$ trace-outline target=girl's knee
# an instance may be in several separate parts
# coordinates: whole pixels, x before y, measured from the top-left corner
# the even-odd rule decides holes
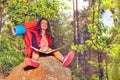
[[[32,58],[34,59],[38,59],[39,58],[39,54],[38,54],[34,52],[33,51]]]

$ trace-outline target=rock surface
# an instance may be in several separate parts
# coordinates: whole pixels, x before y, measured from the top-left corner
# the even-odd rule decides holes
[[[39,58],[40,66],[37,68],[28,67],[28,66],[23,63],[20,64],[12,70],[10,74],[6,79],[7,80],[72,80],[72,75],[70,69],[61,65],[63,64],[53,56],[43,56]]]
[[[5,80],[5,75],[1,73],[0,74],[0,80]]]

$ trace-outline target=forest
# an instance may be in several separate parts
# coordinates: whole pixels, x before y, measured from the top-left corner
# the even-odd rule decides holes
[[[64,48],[60,50],[63,54],[64,55],[70,51],[70,50],[74,50],[75,52],[75,57],[71,64],[69,66],[72,72],[72,75],[78,78],[78,80],[120,80],[120,63],[119,65],[120,59],[120,39],[119,41],[120,35],[120,0],[84,0],[82,1],[88,3],[87,7],[83,7],[83,9],[79,9],[78,6],[82,4],[79,2],[83,0],[1,0],[0,1],[0,73],[5,74],[3,75],[8,76],[10,72],[13,68],[21,63],[25,57],[24,54],[24,50],[25,44],[22,35],[17,36],[13,35],[12,30],[12,28],[16,25],[20,25],[24,23],[26,21],[35,21],[37,22],[40,18],[44,17],[48,19],[49,19],[52,32],[52,35],[55,39],[55,47],[59,48],[60,47],[67,44],[68,45]],[[71,3],[72,5],[67,4],[67,3]]]

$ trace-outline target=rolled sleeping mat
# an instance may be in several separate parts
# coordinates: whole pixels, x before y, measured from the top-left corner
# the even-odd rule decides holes
[[[15,25],[13,29],[12,27],[12,31],[13,35],[21,35],[26,33],[26,30],[24,26],[22,25],[17,25],[16,27]]]

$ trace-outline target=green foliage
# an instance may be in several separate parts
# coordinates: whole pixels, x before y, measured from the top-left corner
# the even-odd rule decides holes
[[[73,70],[72,73],[72,74],[77,76],[78,78],[81,70],[81,68],[77,68]]]
[[[119,80],[120,78],[119,74],[120,76],[120,66],[119,68],[120,64],[118,63],[114,63],[113,67],[112,68],[112,75],[111,73],[112,77],[112,80]]]
[[[102,3],[101,8],[105,10],[110,9],[116,9],[117,8],[117,4],[116,6],[117,1],[115,0],[101,0],[101,5]]]
[[[85,50],[88,50],[87,46],[83,45],[85,44],[80,44],[78,45],[71,45],[71,49],[78,52]]]
[[[52,27],[52,33],[54,38],[55,48],[61,47],[62,46],[68,44],[68,46],[67,46],[63,49],[60,51],[63,53],[68,53],[69,49],[70,51],[70,46],[72,43],[73,38],[72,27],[69,19],[70,17],[71,16],[66,13],[62,12],[58,14],[60,15],[58,17],[60,18],[53,20],[52,25],[51,29]]]
[[[99,12],[99,10],[118,10],[118,8],[116,4],[117,4],[116,1],[110,0],[98,0],[100,1],[96,1],[94,6],[93,6],[94,8],[93,15],[88,18],[92,23],[88,25],[88,29],[90,33],[91,37],[91,40],[87,40],[85,43],[88,45],[86,46],[90,46],[93,50],[97,52],[102,52],[105,56],[107,52],[107,56],[108,55],[110,59],[110,63],[108,63],[109,67],[108,68],[108,74],[106,75],[110,75],[107,77],[111,78],[111,76],[114,77],[110,80],[119,80],[119,78],[120,77],[116,76],[120,74],[118,70],[116,73],[116,69],[120,70],[119,69],[119,60],[120,62],[119,57],[120,57],[119,52],[120,48],[119,41],[120,35],[117,33],[119,33],[119,29],[120,29],[118,26],[119,26],[118,21],[116,19],[117,11],[111,16],[114,20],[115,22],[115,26],[110,27],[103,25],[103,23],[101,21],[101,16],[102,16]],[[104,70],[104,73],[106,68],[105,64],[106,65],[104,61],[104,59],[100,64]],[[92,77],[95,78],[91,80],[97,80],[96,77]],[[113,64],[115,63],[118,62],[118,65]],[[94,65],[93,61],[92,64]],[[114,68],[111,68],[112,67]]]
[[[13,68],[14,67],[20,63],[22,60],[23,62],[23,55],[22,57],[23,51],[24,50],[15,49],[19,47],[20,48],[21,47],[22,49],[21,45],[20,45],[16,44],[19,42],[13,39],[9,37],[11,37],[11,36],[4,34],[2,35],[0,35],[0,44],[1,42],[0,46],[1,44],[0,51],[0,65],[2,65],[2,68],[5,74],[8,74]],[[19,44],[21,44],[22,41],[18,40],[20,41]],[[15,41],[17,42],[14,42]]]
[[[92,75],[92,80],[99,80],[96,74],[94,75]]]
[[[93,66],[95,66],[98,70],[98,64],[100,65],[104,72],[104,77],[101,79],[106,80],[118,80],[120,79],[119,75],[120,75],[120,57],[120,40],[120,21],[119,23],[120,17],[120,4],[119,6],[120,1],[118,0],[96,0],[93,2],[92,1],[93,0],[88,0],[92,2],[89,3],[91,3],[95,3],[94,5],[92,4],[93,10],[92,12],[91,10],[90,17],[89,15],[88,19],[91,23],[88,24],[88,30],[90,34],[90,40],[85,41],[85,44],[72,45],[71,48],[76,51],[78,52],[86,50],[89,50],[91,48],[93,52],[93,54],[95,53],[97,54],[102,53],[102,58],[103,60],[99,63],[95,62],[98,61],[93,59],[91,60],[86,61]],[[109,10],[113,13],[111,17],[114,19],[114,26],[110,27],[104,25],[101,19],[102,17],[101,10],[106,11],[104,10]],[[92,79],[90,80],[99,80],[98,75],[99,74],[94,74],[96,75],[92,75]],[[81,26],[83,24],[80,24],[80,28]],[[76,73],[74,74],[77,74],[77,71],[75,71]],[[110,79],[107,79],[108,78]]]
[[[48,1],[44,0],[40,1],[41,0],[37,0],[34,2],[27,2],[27,0],[18,0],[20,1],[16,0],[12,1],[13,0],[9,0],[8,2],[7,0],[7,7],[5,8],[5,12],[8,16],[9,14],[8,22],[11,22],[15,24],[21,24],[25,21],[33,21],[35,20],[36,22],[37,18],[44,17],[45,17],[52,20],[56,18],[57,18],[57,13],[59,13],[60,6],[62,3],[63,2],[59,3],[60,2],[56,0],[54,1]]]
[[[77,68],[73,70],[72,71],[72,75],[74,75],[80,79],[78,80],[88,80],[84,77],[86,76],[80,76],[80,71],[81,73],[82,68]]]
[[[109,70],[111,79],[114,80],[119,80],[120,79],[119,74],[120,76],[120,63],[119,65],[120,61],[120,57],[119,59],[120,55],[120,51],[119,53],[120,47],[120,45],[118,44],[113,44],[109,46],[110,50],[106,51],[109,52],[110,61],[111,61],[109,65],[110,65]]]
[[[24,57],[22,56],[23,52],[18,51],[20,52],[14,51],[4,51],[4,53],[0,52],[0,57],[1,55],[0,59],[3,71],[4,74],[8,74],[16,65],[20,64],[20,62],[22,62]]]

